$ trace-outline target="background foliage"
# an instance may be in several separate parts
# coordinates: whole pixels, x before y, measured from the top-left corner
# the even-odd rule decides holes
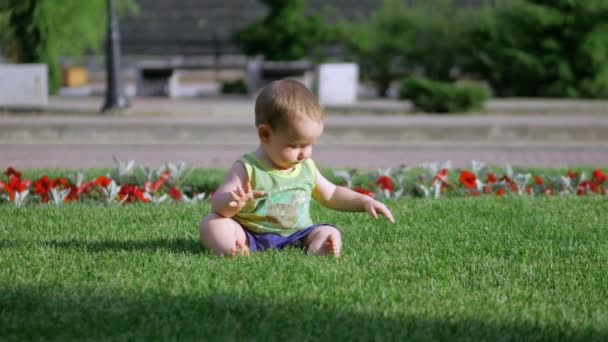
[[[608,2],[604,0],[593,0],[583,1],[561,0],[546,1],[536,0],[517,0],[495,10],[493,14],[483,20],[468,34],[471,63],[465,67],[469,72],[489,81],[497,94],[504,96],[592,97],[608,97]]]
[[[61,84],[59,57],[79,56],[89,49],[98,50],[101,46],[107,29],[106,8],[107,0],[63,0],[59,2],[51,0],[3,0],[0,5],[0,37],[2,44],[7,47],[9,55],[13,62],[24,63],[47,63],[49,72],[49,88],[51,93],[55,93]],[[127,11],[133,12],[137,10],[136,0],[121,0],[116,2],[118,12],[123,13]]]
[[[361,14],[359,20],[338,20],[341,25],[333,25],[337,12],[326,9],[312,14],[306,8],[306,0],[260,0],[268,9],[268,15],[237,32],[235,38],[246,54],[253,55],[262,54],[269,60],[323,59],[328,44],[339,42],[346,52],[341,57],[360,63],[362,77],[375,82],[379,96],[387,96],[391,86],[405,77],[423,76],[433,80],[450,81],[473,78],[487,81],[497,96],[524,96],[608,98],[608,1],[536,0],[486,1],[493,6],[462,7],[451,0],[406,1],[400,0],[383,0],[375,12]],[[24,63],[40,62],[49,64],[50,91],[56,91],[60,83],[58,58],[76,56],[101,47],[106,28],[106,0],[64,0],[60,2],[49,0],[1,0],[0,5],[0,51],[12,61]],[[136,0],[117,0],[118,13],[137,11]]]
[[[399,94],[399,98],[411,100],[416,109],[432,113],[464,112],[473,109],[481,108],[484,102],[489,99],[490,95],[487,89],[480,85],[472,83],[462,83],[458,84],[431,80],[426,78],[414,77],[402,81],[400,85]]]
[[[234,39],[242,46],[245,53],[249,55],[263,54],[266,60],[284,61],[297,60],[315,55],[315,50],[319,50],[319,45],[331,39],[333,35],[322,14],[308,15],[304,13],[305,7],[305,0],[261,0],[262,3],[268,7],[269,11],[268,15],[260,20],[236,32]]]
[[[459,8],[450,0],[431,0],[407,7],[401,0],[384,0],[379,8],[372,13],[369,19],[363,18],[351,23],[343,21],[342,26],[343,41],[352,58],[361,66],[363,76],[367,77],[376,83],[378,95],[384,98],[392,82],[412,74],[423,74],[432,79],[448,81],[454,79],[456,70],[466,56],[462,53],[466,39],[465,34],[477,20],[477,16],[486,15],[484,10]]]

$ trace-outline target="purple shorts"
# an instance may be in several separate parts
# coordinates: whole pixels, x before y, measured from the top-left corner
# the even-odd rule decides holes
[[[247,237],[249,244],[249,248],[251,252],[262,251],[270,249],[274,249],[281,250],[288,246],[303,247],[303,241],[311,232],[320,226],[330,226],[338,229],[334,225],[323,223],[319,224],[316,224],[307,228],[298,231],[288,236],[283,236],[276,234],[269,233],[263,234],[254,233],[244,228],[244,231]]]

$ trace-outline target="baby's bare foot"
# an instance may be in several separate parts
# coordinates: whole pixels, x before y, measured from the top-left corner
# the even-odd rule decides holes
[[[235,257],[235,256],[239,255],[243,255],[248,256],[250,253],[249,247],[241,241],[237,240],[235,243],[235,247],[230,251],[231,256]]]
[[[336,257],[340,257],[340,249],[341,247],[337,237],[333,234],[329,234],[331,235],[328,235],[325,241],[323,242],[319,251],[319,255],[324,255],[322,256],[328,255]]]

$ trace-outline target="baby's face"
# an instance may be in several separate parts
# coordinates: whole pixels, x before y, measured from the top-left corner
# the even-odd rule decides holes
[[[266,152],[276,168],[281,169],[289,169],[311,157],[313,146],[321,135],[323,131],[323,122],[320,120],[316,120],[308,118],[301,118],[288,123],[287,127],[278,129],[271,132],[266,147]]]

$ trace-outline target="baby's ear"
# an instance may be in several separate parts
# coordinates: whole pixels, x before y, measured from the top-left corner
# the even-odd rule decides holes
[[[271,131],[271,127],[269,125],[265,124],[262,124],[257,126],[258,138],[259,136],[260,141],[265,143],[268,142]]]

